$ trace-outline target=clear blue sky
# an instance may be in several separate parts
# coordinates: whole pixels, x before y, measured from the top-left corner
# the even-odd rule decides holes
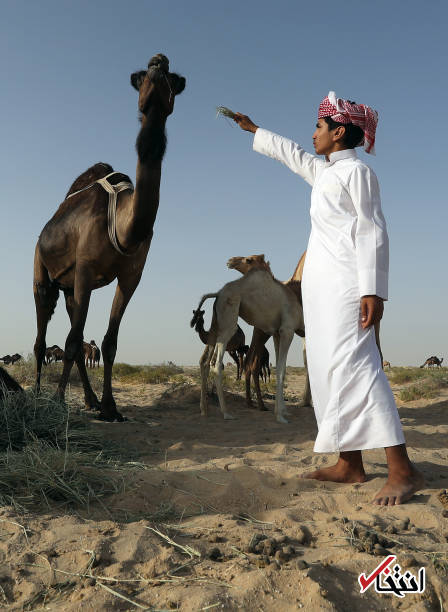
[[[365,156],[379,177],[391,246],[390,296],[382,326],[383,355],[395,365],[420,364],[432,354],[448,357],[447,304],[447,131],[446,28],[448,13],[446,2],[389,1],[359,2],[250,1],[231,4],[206,1],[47,1],[3,0],[0,26],[1,118],[0,162],[2,181],[0,239],[1,281],[0,353],[30,352],[35,340],[35,320],[32,281],[34,247],[39,233],[58,206],[73,179],[94,162],[104,161],[135,178],[136,155],[134,145],[138,131],[137,94],[128,83],[131,72],[145,68],[150,57],[160,51],[170,57],[171,69],[185,76],[188,84],[167,124],[168,146],[163,166],[160,206],[154,237],[143,277],[122,321],[116,360],[134,363],[197,363],[203,347],[188,325],[192,311],[203,293],[213,291],[239,275],[225,268],[229,256],[265,253],[277,278],[287,279],[308,244],[310,187],[280,164],[252,152],[250,135],[214,115],[218,104],[249,114],[256,123],[298,141],[312,152],[311,137],[320,100],[332,89],[340,96],[371,105],[379,111],[376,157]],[[115,284],[94,292],[84,336],[100,344],[107,325]],[[47,343],[63,345],[69,328],[62,295],[47,334]],[[295,339],[287,363],[301,365],[301,344]]]

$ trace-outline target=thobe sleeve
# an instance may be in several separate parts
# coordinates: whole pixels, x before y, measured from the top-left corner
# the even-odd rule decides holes
[[[313,185],[318,167],[324,165],[324,161],[304,151],[300,145],[288,139],[262,128],[258,128],[255,133],[253,144],[253,150],[260,153],[277,160],[281,162],[294,172],[298,174],[303,178],[311,185]]]
[[[389,244],[385,220],[382,211],[378,181],[376,175],[368,166],[358,164],[350,176],[348,187],[357,215],[355,234],[355,246],[360,297],[367,295],[375,295],[387,300],[388,294]]]

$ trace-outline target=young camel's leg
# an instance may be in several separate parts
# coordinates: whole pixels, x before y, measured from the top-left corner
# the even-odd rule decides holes
[[[59,295],[59,289],[52,285],[47,271],[40,258],[38,247],[36,246],[34,264],[34,279],[33,288],[36,312],[37,332],[34,348],[34,352],[36,360],[36,372],[35,387],[38,393],[40,389],[42,364],[45,359],[46,345],[45,340],[48,323],[54,311]]]
[[[222,383],[223,373],[223,359],[225,351],[229,341],[237,330],[238,324],[237,324],[240,305],[240,296],[228,297],[219,295],[215,301],[214,324],[214,328],[216,331],[216,340],[212,362],[214,364],[215,380],[221,411],[226,420],[235,418],[232,414],[228,412],[225,402]]]
[[[260,355],[262,354],[265,344],[270,336],[258,328],[254,328],[250,347],[246,359],[246,399],[248,407],[253,407],[250,389],[250,377],[252,376],[256,392],[258,409],[261,411],[266,411],[268,410],[264,404],[261,393],[259,381],[260,361]]]
[[[76,357],[76,362],[83,386],[84,390],[85,408],[92,410],[100,410],[100,403],[90,384],[86,370],[87,358],[85,363],[82,353]],[[74,304],[74,296],[67,292],[65,294],[66,309],[70,319],[71,323],[73,323]]]
[[[306,346],[306,342],[303,337],[303,357],[304,365],[306,373],[305,387],[304,394],[302,399],[297,406],[302,407],[312,406],[312,400],[309,376],[307,365]]]
[[[102,348],[104,368],[103,393],[99,418],[103,420],[112,422],[116,420],[120,422],[125,420],[121,414],[117,411],[115,402],[112,391],[112,369],[116,354],[118,333],[121,321],[127,306],[140,280],[141,274],[138,274],[138,276],[124,279],[119,277],[112,305],[108,328],[104,337],[102,344]]]
[[[64,353],[63,370],[57,390],[58,396],[63,400],[66,388],[74,361],[78,363],[84,359],[83,350],[83,333],[89,305],[92,288],[91,287],[91,274],[88,266],[78,265],[75,271],[75,278],[72,304],[71,311],[71,328],[66,340]]]
[[[276,420],[281,423],[289,423],[285,416],[286,414],[286,407],[284,401],[283,394],[284,382],[286,370],[286,364],[288,351],[294,335],[294,331],[287,329],[280,329],[274,336],[274,343],[276,347],[276,354],[277,358],[276,369],[277,380],[276,387],[276,397],[275,406]]]
[[[239,380],[240,374],[240,365],[239,356],[236,350],[232,350],[227,352],[229,353],[229,354],[235,363],[237,368],[237,380]]]
[[[222,334],[222,341],[220,338],[221,334],[218,335],[218,339],[214,349],[214,355],[215,361],[214,370],[216,378],[215,377],[215,382],[221,411],[225,420],[230,420],[235,418],[227,409],[225,402],[222,383],[223,363],[223,359],[228,340],[232,337],[234,330],[230,333]]]
[[[200,359],[201,387],[200,410],[202,416],[207,416],[208,412],[208,385],[207,385],[210,367],[210,363],[213,353],[214,349],[214,345],[206,345],[203,353]]]

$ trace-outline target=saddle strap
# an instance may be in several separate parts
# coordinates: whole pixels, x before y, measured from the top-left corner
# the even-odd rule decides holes
[[[134,253],[128,253],[119,246],[116,231],[116,219],[117,197],[118,193],[125,190],[134,190],[132,183],[125,181],[123,181],[115,185],[110,184],[107,179],[110,175],[96,181],[109,193],[108,210],[108,233],[110,241],[117,252],[124,256],[129,256]]]

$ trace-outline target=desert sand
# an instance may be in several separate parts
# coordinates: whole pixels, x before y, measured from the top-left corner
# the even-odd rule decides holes
[[[180,610],[184,611],[215,610],[281,611],[308,610],[439,610],[448,609],[448,496],[442,495],[448,480],[448,390],[442,389],[437,397],[398,404],[410,456],[426,477],[426,487],[408,503],[390,508],[371,505],[371,499],[386,479],[385,453],[380,449],[364,452],[367,483],[348,485],[299,480],[299,473],[333,462],[336,456],[312,453],[316,427],[312,407],[296,407],[304,385],[304,375],[288,371],[287,396],[291,422],[286,426],[274,422],[272,399],[268,399],[269,413],[246,408],[242,394],[230,393],[226,396],[236,420],[223,421],[216,400],[211,400],[208,418],[199,415],[199,386],[191,380],[179,385],[114,385],[114,392],[120,411],[130,419],[124,423],[101,423],[89,412],[93,425],[109,439],[124,441],[136,451],[137,459],[123,493],[107,498],[91,509],[53,510],[20,515],[11,508],[0,508],[0,607],[10,610]],[[420,566],[426,569],[426,590],[422,594],[407,593],[402,599],[391,593],[376,593],[373,586],[361,595],[358,574],[369,575],[388,554],[396,555],[403,572],[410,570],[416,577]],[[82,396],[79,389],[72,390],[76,400]]]

